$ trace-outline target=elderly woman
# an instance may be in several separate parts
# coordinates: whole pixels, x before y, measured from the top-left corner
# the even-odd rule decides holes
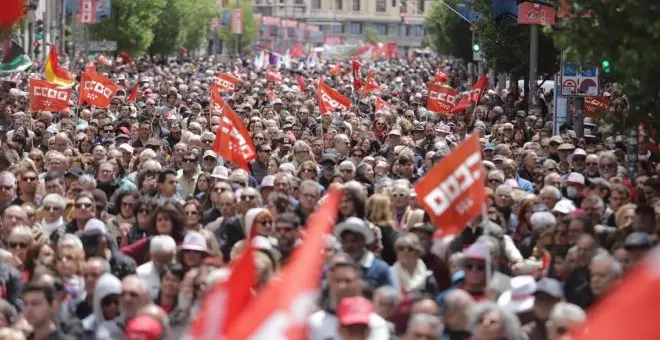
[[[40,228],[42,233],[49,237],[55,233],[59,236],[65,232],[66,223],[64,220],[63,216],[67,203],[66,199],[58,194],[47,194],[42,201],[42,208],[45,213],[43,218],[35,224]]]
[[[547,338],[549,340],[570,339],[570,337],[566,337],[570,331],[580,327],[586,321],[587,317],[585,311],[580,307],[570,303],[560,302],[555,305],[550,313],[549,319],[546,324]]]
[[[410,233],[404,233],[395,242],[394,247],[395,249],[397,262],[391,267],[391,271],[395,287],[406,296],[411,295],[429,295],[434,296],[437,292],[437,284],[432,273],[420,258],[423,251],[421,243],[417,235]]]
[[[470,328],[473,336],[472,339],[479,340],[511,340],[524,339],[524,335],[519,321],[516,315],[509,311],[499,306],[495,303],[490,301],[484,301],[473,305],[468,312],[470,321]]]

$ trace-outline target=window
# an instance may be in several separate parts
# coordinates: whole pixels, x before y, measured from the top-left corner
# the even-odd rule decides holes
[[[329,27],[331,27],[331,32],[334,33],[344,33],[344,28],[342,23],[336,23],[338,24],[333,24]]]
[[[398,35],[404,37],[402,36],[406,36],[406,25],[402,24],[398,24]]]
[[[407,13],[407,2],[405,1],[401,1],[400,4],[400,12],[403,13]]]
[[[417,9],[419,13],[419,14],[423,14],[425,10],[425,0],[417,0]]]
[[[423,25],[415,25],[414,28],[415,30],[414,35],[417,36],[425,36],[426,32],[425,31],[425,26]]]
[[[353,5],[352,7],[353,11],[360,11],[360,4],[361,0],[353,0]]]
[[[342,10],[343,8],[343,0],[335,0],[335,8],[333,9],[338,10]]]
[[[295,0],[294,3],[296,5],[304,5],[304,0]]]
[[[386,10],[386,0],[376,0],[376,11],[379,12],[385,12]]]
[[[321,9],[321,0],[313,0],[312,3],[312,8],[315,9]]]
[[[349,29],[349,33],[352,34],[361,34],[363,33],[362,24],[361,22],[350,22]]]
[[[372,27],[379,35],[383,36],[387,36],[388,34],[388,24],[382,23],[374,23],[373,25],[372,23]]]

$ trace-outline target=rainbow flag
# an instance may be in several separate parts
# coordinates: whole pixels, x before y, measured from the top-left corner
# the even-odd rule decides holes
[[[57,54],[56,47],[52,44],[48,57],[44,66],[44,72],[46,80],[50,83],[62,86],[68,87],[72,87],[75,83],[75,77],[66,70],[64,68],[60,67]]]

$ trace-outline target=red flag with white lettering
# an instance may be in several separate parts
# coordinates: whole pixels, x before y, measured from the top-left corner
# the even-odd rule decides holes
[[[276,83],[280,83],[284,80],[283,79],[282,75],[277,72],[269,71],[268,71],[266,75],[267,80]]]
[[[218,78],[215,83],[219,91],[224,92],[235,91],[237,87],[240,82],[240,80],[226,73],[215,73]]]
[[[139,84],[137,82],[132,88],[129,95],[127,99],[127,102],[131,103],[135,103],[137,102],[137,98],[138,88]]]
[[[308,220],[306,228],[307,235],[301,245],[297,247],[288,263],[281,269],[277,278],[272,279],[254,300],[247,307],[229,328],[226,339],[252,339],[257,340],[286,339],[293,340],[305,338],[305,328],[307,317],[315,310],[324,260],[320,249],[323,249],[326,234],[331,231],[335,223],[342,192],[337,190],[331,190],[328,197]]]
[[[211,91],[211,101],[210,105],[211,115],[220,115],[221,119],[221,123],[218,127],[213,145],[213,150],[224,159],[233,163],[247,171],[249,171],[248,163],[256,158],[256,152],[248,131],[240,118],[222,98],[218,93]]]
[[[607,98],[603,97],[586,97],[584,105],[584,115],[587,117],[598,118],[601,113],[607,111],[609,107],[610,102]]]
[[[423,177],[419,180],[415,186],[418,201],[432,218],[436,227],[442,229],[445,236],[460,233],[473,219],[481,214],[483,205],[486,200],[485,179],[485,172],[482,164],[481,147],[478,135],[472,135],[438,163]]]
[[[470,103],[478,103],[488,83],[488,77],[485,76],[481,78],[475,83],[470,91],[467,96],[463,97],[460,101],[454,108],[452,112],[454,113],[458,113],[464,110],[468,107]]]
[[[439,68],[434,76],[434,80],[436,83],[443,84],[448,82],[449,80],[449,76],[447,73],[440,69]]]
[[[375,106],[375,110],[378,111],[382,110],[385,111],[390,111],[391,113],[391,109],[389,104],[379,97],[376,97]]]
[[[207,292],[202,301],[200,309],[191,323],[185,338],[193,338],[199,340],[215,340],[221,338],[225,335],[228,329],[228,325],[232,325],[236,319],[245,308],[253,299],[253,289],[256,280],[254,259],[253,254],[253,248],[248,242],[239,258],[234,264],[231,275],[227,281],[215,285]]]
[[[361,69],[362,65],[360,61],[356,60],[352,60],[351,65],[352,63],[353,84],[354,90],[357,91],[361,89],[362,88]]]
[[[29,94],[30,112],[50,111],[59,111],[68,109],[72,91],[71,88],[62,88],[55,84],[52,84],[44,80],[34,79],[30,79],[29,86]]]
[[[111,99],[118,90],[118,86],[110,81],[109,79],[97,73],[83,73],[81,80],[78,106],[84,103],[87,103],[98,108],[108,108]]]
[[[655,247],[629,272],[624,277],[623,282],[614,285],[596,305],[590,308],[586,327],[583,332],[576,332],[572,338],[578,340],[618,340],[622,339],[651,340],[657,339],[660,329],[660,324],[656,320],[657,307],[660,302],[660,292],[657,288],[660,284],[660,248]]]
[[[323,114],[327,112],[334,112],[334,110],[338,108],[343,111],[347,111],[350,107],[351,103],[350,99],[344,96],[337,91],[321,81],[319,83],[318,99],[319,103],[320,114]]]
[[[364,88],[362,92],[364,94],[368,94],[374,91],[380,91],[381,89],[379,85],[374,78],[374,73],[371,69],[368,73],[367,79]]]
[[[427,110],[437,113],[450,113],[454,108],[458,91],[450,87],[446,86],[442,86],[435,83],[428,83],[428,91]]]

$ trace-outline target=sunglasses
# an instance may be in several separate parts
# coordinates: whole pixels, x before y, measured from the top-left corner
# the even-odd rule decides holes
[[[9,185],[1,185],[0,188],[1,189],[5,191],[8,191],[14,189],[14,187]]]
[[[82,209],[87,209],[92,207],[94,205],[90,203],[75,203],[75,208]]]
[[[302,169],[302,172],[307,173],[313,173],[317,171],[314,169],[308,168],[304,168],[306,169]]]
[[[24,249],[28,248],[28,243],[26,242],[11,242],[11,240],[8,244],[11,249]]]
[[[44,206],[44,210],[45,210],[49,212],[58,212],[62,210],[62,208],[54,206]]]
[[[24,177],[21,179],[25,182],[33,182],[37,180],[37,177]]]
[[[140,213],[146,214],[148,214],[152,211],[150,209],[142,208],[141,207],[138,211],[138,215]]]
[[[183,159],[183,162],[186,163],[196,163],[196,160],[194,159]]]

